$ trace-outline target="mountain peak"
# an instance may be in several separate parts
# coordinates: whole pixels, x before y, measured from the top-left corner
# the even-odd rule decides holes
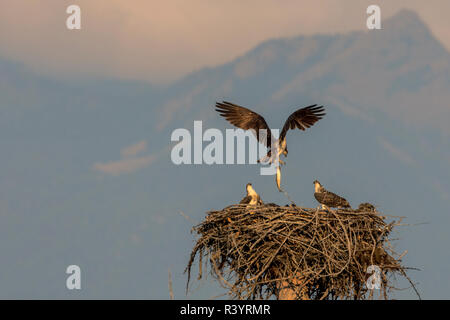
[[[384,24],[383,29],[396,30],[409,33],[411,32],[415,33],[428,34],[429,32],[428,27],[423,21],[420,17],[415,11],[408,9],[402,9],[391,17],[386,20]]]
[[[395,19],[401,19],[405,21],[421,21],[421,19],[417,13],[416,11],[409,9],[401,9],[392,17],[395,17]]]

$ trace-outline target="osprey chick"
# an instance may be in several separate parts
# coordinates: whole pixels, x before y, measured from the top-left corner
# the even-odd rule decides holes
[[[314,194],[315,199],[322,205],[322,209],[329,209],[330,207],[345,208],[351,208],[349,202],[345,199],[331,192],[326,190],[320,183],[320,182],[316,180],[313,182],[315,191]]]
[[[253,188],[251,183],[248,183],[246,186],[246,190],[247,194],[240,202],[240,204],[255,205],[262,205],[263,203],[260,197]]]
[[[361,203],[358,207],[358,209],[357,210],[361,212],[375,212],[376,210],[375,206],[369,203]]]

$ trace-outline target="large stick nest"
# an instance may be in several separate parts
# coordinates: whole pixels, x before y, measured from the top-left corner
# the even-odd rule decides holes
[[[253,207],[242,205],[232,205],[220,211],[210,211],[203,222],[193,228],[200,237],[192,251],[186,270],[188,274],[188,287],[192,266],[197,256],[199,263],[199,280],[202,276],[203,270],[209,266],[212,275],[224,286],[228,289],[228,294],[234,299],[268,299],[274,297],[280,299],[370,299],[377,290],[368,290],[367,283],[376,285],[372,280],[376,274],[371,275],[369,266],[379,267],[379,298],[387,299],[389,291],[395,287],[391,283],[396,274],[405,277],[417,293],[413,284],[405,273],[406,268],[401,265],[401,258],[394,252],[389,239],[389,235],[394,227],[399,224],[401,219],[387,224],[381,214],[371,209],[364,210],[332,210],[328,211],[291,206],[282,207],[271,204]]]

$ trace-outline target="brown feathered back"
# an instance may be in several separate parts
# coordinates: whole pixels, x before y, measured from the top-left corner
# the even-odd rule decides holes
[[[350,206],[349,202],[344,198],[337,195],[324,189],[320,192],[318,192],[314,193],[314,196],[318,202],[325,205],[329,207],[336,207],[349,208]]]

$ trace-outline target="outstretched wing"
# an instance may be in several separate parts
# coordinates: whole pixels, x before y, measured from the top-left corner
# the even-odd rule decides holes
[[[259,131],[261,129],[265,129],[267,133],[266,147],[267,145],[268,149],[271,145],[271,132],[264,118],[260,115],[246,108],[229,102],[223,101],[222,103],[216,102],[216,109],[220,114],[223,117],[236,127],[246,130],[253,129],[253,132],[256,136],[259,142],[264,142],[262,136]]]
[[[296,111],[289,116],[284,125],[280,134],[280,141],[284,139],[288,130],[297,128],[303,130],[312,126],[326,114],[324,110],[323,106],[312,105],[307,107],[302,108]]]

